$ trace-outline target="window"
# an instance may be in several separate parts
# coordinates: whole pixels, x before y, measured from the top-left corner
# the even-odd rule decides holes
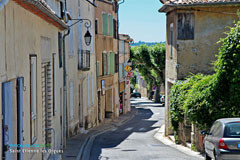
[[[113,35],[116,40],[118,37],[117,38],[118,32],[117,33],[118,30],[117,26],[118,28],[117,23],[117,22],[114,18],[113,23],[113,34],[115,35]]]
[[[119,54],[115,54],[115,72],[116,74],[119,70]]]
[[[170,26],[170,58],[173,58],[173,23],[171,23]]]
[[[103,24],[103,30],[102,33],[103,31],[103,35],[107,35],[108,33],[108,18],[106,13],[103,13],[102,16],[103,22],[102,20]]]
[[[113,15],[110,15],[108,16],[109,20],[109,31],[108,35],[111,36],[113,36]]]
[[[98,34],[98,20],[95,20],[95,34]]]
[[[59,59],[59,68],[62,68],[62,35],[59,31],[58,36],[58,45]]]
[[[31,109],[30,107],[31,113],[31,128],[30,132],[31,136],[31,140],[32,144],[35,143],[35,142],[37,138],[36,133],[37,135],[37,57],[35,56],[30,56],[30,99]]]
[[[177,35],[178,40],[193,40],[194,38],[194,14],[192,13],[178,13],[178,37]]]

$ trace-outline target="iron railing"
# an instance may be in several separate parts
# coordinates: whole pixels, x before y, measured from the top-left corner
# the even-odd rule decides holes
[[[79,50],[78,53],[78,69],[81,70],[90,70],[90,51],[88,50]]]

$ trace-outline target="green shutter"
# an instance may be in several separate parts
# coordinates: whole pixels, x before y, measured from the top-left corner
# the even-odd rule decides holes
[[[107,66],[106,69],[107,67],[107,75],[109,75],[109,54],[105,54],[108,56],[106,56],[106,60],[107,64],[106,62]]]
[[[115,55],[116,54],[112,53],[110,55],[110,71],[112,75],[115,73]]]
[[[108,33],[108,17],[106,13],[104,13],[102,14],[103,22],[103,35],[107,35]]]
[[[113,15],[109,15],[109,36],[113,36]]]
[[[97,62],[96,65],[96,75],[98,78],[99,74],[99,62]]]

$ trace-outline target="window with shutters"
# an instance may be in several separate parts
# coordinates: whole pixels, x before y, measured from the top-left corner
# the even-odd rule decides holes
[[[109,31],[108,35],[111,36],[113,36],[113,15],[110,15],[108,16],[109,20]]]
[[[108,70],[107,72],[108,69],[108,64],[107,66],[108,62],[107,58],[108,60],[107,55],[106,53],[102,53],[102,62],[103,60],[102,65],[103,68],[102,69],[102,74],[103,76],[108,74]]]
[[[102,17],[103,27],[102,25],[103,29],[102,28],[103,35],[108,35],[108,15],[106,13],[102,13]]]
[[[70,119],[72,120],[74,116],[74,86],[73,81],[70,81],[70,87],[69,85],[70,91]]]
[[[173,56],[173,23],[171,23],[170,26],[170,57],[172,60]]]

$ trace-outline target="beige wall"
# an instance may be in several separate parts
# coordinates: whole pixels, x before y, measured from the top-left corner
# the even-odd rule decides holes
[[[21,7],[11,0],[0,12],[0,46],[0,56],[2,57],[0,61],[0,83],[13,80],[14,84],[17,77],[24,77],[24,83],[25,89],[23,97],[24,117],[23,116],[24,138],[24,144],[31,144],[30,133],[30,67],[29,56],[33,54],[37,55],[37,123],[37,139],[36,144],[44,144],[42,132],[43,133],[44,128],[42,126],[42,100],[41,65],[41,37],[48,37],[50,40],[51,49],[48,54],[57,53],[58,58],[58,29],[44,21],[40,18],[34,15]],[[42,159],[42,154],[24,154],[24,159]],[[58,87],[62,82],[61,73],[61,69],[57,69]],[[60,135],[57,135],[57,140],[59,140],[57,143],[58,149],[60,146]],[[60,102],[59,95],[57,95],[57,105],[58,107]],[[55,123],[59,122],[59,116],[54,118]],[[56,132],[60,132],[60,128],[56,126]],[[56,111],[59,112],[60,108]],[[16,105],[16,102],[12,103]],[[0,138],[0,144],[2,139]],[[3,110],[1,108],[0,112]],[[16,121],[14,122],[16,126]],[[0,156],[2,156],[1,152]]]
[[[81,23],[77,24],[72,27],[73,35],[73,52],[74,50],[72,57],[70,54],[70,49],[69,42],[70,34],[66,39],[67,70],[68,100],[68,130],[69,136],[75,135],[83,129],[87,129],[97,125],[97,104],[96,67],[95,41],[95,29],[94,25],[95,21],[94,7],[84,0],[75,1],[67,2],[68,9],[72,14],[72,18],[90,19],[92,27],[88,29],[92,36],[92,40],[90,46],[86,46],[84,36],[87,30],[85,26],[86,20]],[[90,50],[90,69],[86,71],[80,70],[78,68],[78,50]],[[71,101],[70,92],[70,82],[74,83],[73,84],[73,96],[74,102],[73,117],[70,117],[70,105]],[[82,42],[79,42],[79,29],[77,28],[81,25],[82,38]],[[78,45],[81,44],[81,46]]]
[[[96,46],[97,62],[99,62],[99,77],[97,77],[97,84],[98,90],[101,90],[101,80],[105,80],[105,84],[106,92],[104,92],[109,94],[101,95],[100,97],[101,105],[101,109],[100,109],[102,122],[104,122],[105,114],[105,112],[113,112],[113,114],[112,118],[117,117],[118,117],[119,113],[119,107],[118,86],[118,73],[114,73],[113,75],[108,75],[102,76],[103,73],[102,68],[103,68],[102,63],[102,52],[107,53],[114,52],[116,55],[118,52],[118,40],[113,38],[113,36],[107,36],[103,35],[102,12],[113,15],[113,19],[117,20],[117,14],[114,13],[112,3],[99,1],[96,1],[95,16],[96,20],[98,20],[98,33],[96,36]],[[111,96],[111,97],[107,98],[106,95]],[[109,69],[110,71],[110,66]]]

